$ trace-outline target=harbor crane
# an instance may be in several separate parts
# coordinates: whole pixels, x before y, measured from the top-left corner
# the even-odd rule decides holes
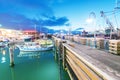
[[[120,0],[115,0],[115,5],[116,3],[114,10],[113,11],[106,12],[100,11],[101,17],[103,17],[105,19],[106,23],[108,26],[108,28],[104,31],[108,31],[109,36],[110,34],[110,39],[119,39],[120,37],[120,28],[119,30],[118,25],[115,13],[117,11],[120,9]],[[110,13],[113,12],[111,13],[115,15],[114,16],[116,24],[117,29],[115,30],[113,25],[110,21],[105,14],[106,13]]]
[[[115,30],[113,25],[110,21],[105,14],[105,12],[101,11],[100,13],[102,18],[103,17],[105,19],[107,26],[108,24],[108,29],[107,27],[105,31],[108,31],[108,33],[106,34],[110,35],[110,39],[117,39],[118,37],[118,35]]]

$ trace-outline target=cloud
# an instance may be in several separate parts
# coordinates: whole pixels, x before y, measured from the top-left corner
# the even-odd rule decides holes
[[[65,25],[65,23],[69,21],[66,17],[62,17],[58,18],[54,17],[47,20],[44,20],[43,23],[44,26],[60,26]]]
[[[68,21],[70,20],[66,17],[58,17],[54,16],[54,13],[51,7],[51,4],[53,4],[55,0],[11,0],[13,1],[9,0],[0,0],[0,24],[2,24],[2,26],[6,28],[17,29],[34,29],[35,23],[38,27],[42,26],[40,27],[50,26],[48,27],[55,26],[61,26],[65,25],[67,26],[69,25]]]
[[[41,14],[44,14],[50,16],[52,15],[53,17],[54,13],[50,5],[51,4],[51,0],[11,0],[13,1],[9,0],[0,0],[0,10],[1,8],[0,12],[14,13],[13,14],[15,13],[23,15],[29,18],[33,18],[36,17],[34,18],[41,17]]]
[[[25,29],[25,27],[28,27],[28,28],[30,27],[29,25],[32,25],[32,20],[29,19],[22,15],[15,14],[13,15],[13,14],[9,14],[9,13],[0,13],[0,24],[2,24],[2,27],[5,27],[6,28],[18,29],[18,28],[22,28]],[[28,26],[29,26],[29,27]]]
[[[85,28],[79,28],[75,29],[75,31],[80,31],[84,29]]]
[[[55,26],[62,26],[67,24],[65,23],[69,21],[66,17],[62,17],[56,18],[55,16],[51,17],[50,17],[45,20],[41,18],[39,19],[37,19],[33,18],[35,19],[30,19],[23,15],[18,14],[14,14],[13,16],[13,14],[5,13],[0,13],[0,25],[1,23],[3,27],[15,29],[34,29],[35,25],[37,25],[37,27],[41,27],[50,26],[48,27]]]

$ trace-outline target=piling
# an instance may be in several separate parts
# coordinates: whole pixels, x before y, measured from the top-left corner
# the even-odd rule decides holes
[[[13,67],[14,65],[14,56],[13,52],[14,54],[13,48],[9,48],[9,52],[10,60],[10,67]]]

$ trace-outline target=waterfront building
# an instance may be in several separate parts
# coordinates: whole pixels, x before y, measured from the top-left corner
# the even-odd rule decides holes
[[[34,39],[40,38],[39,37],[39,32],[35,30],[25,30],[24,29],[23,34],[26,35],[30,36],[30,34],[33,38]]]

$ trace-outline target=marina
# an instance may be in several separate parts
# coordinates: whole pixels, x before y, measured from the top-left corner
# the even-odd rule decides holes
[[[12,0],[14,1],[6,0],[0,0],[0,80],[120,80],[120,0],[63,0]]]
[[[10,65],[9,53],[9,49],[7,48],[3,48],[2,50],[1,48],[0,55],[0,72],[1,70],[0,76],[0,80],[50,80],[48,79],[53,80],[59,80],[60,76],[61,75],[62,80],[69,80],[69,77],[67,73],[63,68],[62,70],[62,66],[59,65],[57,59],[55,59],[54,55],[54,51],[50,50],[51,51],[41,52],[31,52],[23,53],[25,52],[20,52],[19,49],[15,49],[14,52],[14,65],[15,63],[14,67],[11,68]],[[61,73],[60,72],[61,70]]]

